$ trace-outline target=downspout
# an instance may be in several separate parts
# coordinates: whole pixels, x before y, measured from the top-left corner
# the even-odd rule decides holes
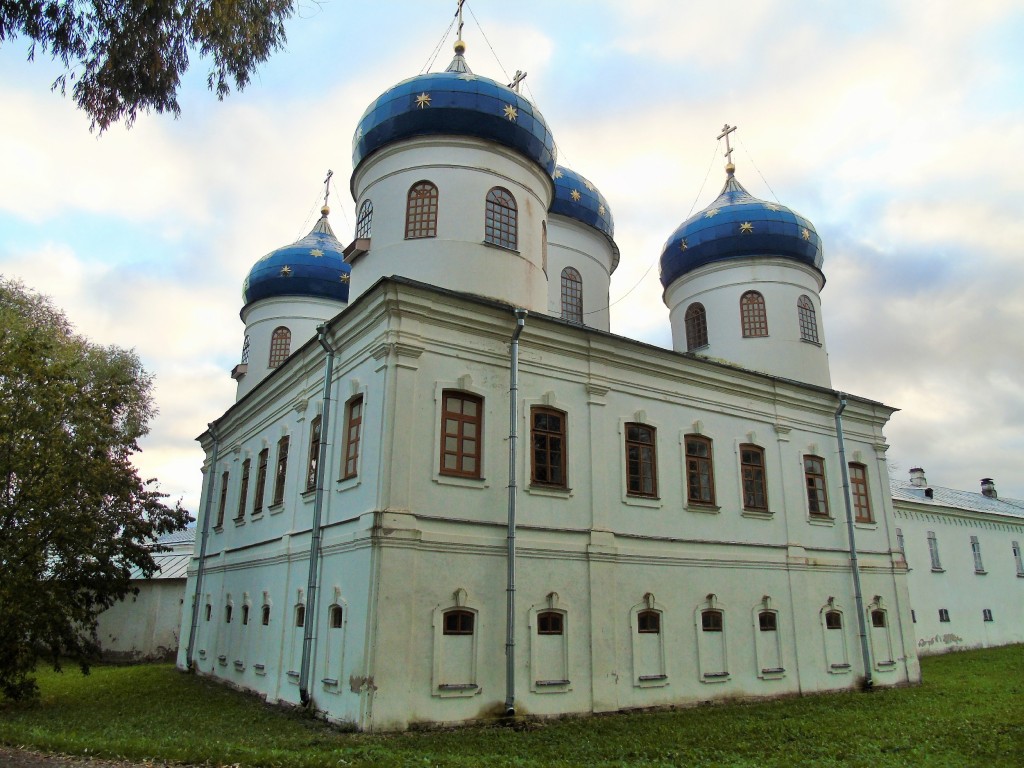
[[[837,393],[839,398],[839,406],[835,413],[835,419],[843,484],[843,497],[845,505],[851,564],[854,582],[856,608],[862,659],[865,676],[865,689],[870,690],[873,685],[870,656],[857,549],[855,539],[855,530],[853,514],[850,498],[850,490],[849,473],[846,458],[844,436],[842,422],[842,414],[848,402],[844,393]]]
[[[193,600],[190,631],[186,657],[186,665],[189,671],[194,671],[193,657],[199,620],[199,610],[204,572],[204,567],[209,531],[210,518],[212,511],[212,501],[214,494],[214,485],[216,481],[216,468],[218,457],[219,440],[216,434],[214,423],[210,422],[207,428],[213,440],[210,467],[210,475],[206,501],[204,510],[195,588]]]
[[[506,695],[504,707],[506,716],[513,716],[515,712],[515,592],[516,520],[517,498],[516,465],[518,401],[519,338],[523,330],[528,311],[517,307],[515,311],[516,325],[511,341],[510,360],[510,417],[507,551],[506,674]]]
[[[311,671],[311,655],[315,629],[317,622],[316,600],[321,538],[321,522],[323,502],[324,480],[327,467],[327,452],[330,423],[330,411],[333,368],[335,352],[326,339],[326,326],[322,324],[317,327],[318,336],[317,340],[326,353],[325,377],[317,463],[315,496],[311,536],[302,655],[300,671],[300,700],[303,706],[308,706],[311,702],[309,691],[309,679]]]

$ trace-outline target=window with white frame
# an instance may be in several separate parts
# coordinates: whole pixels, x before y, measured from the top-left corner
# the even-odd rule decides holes
[[[1024,562],[1022,562],[1021,548],[1019,542],[1013,540],[1012,545],[1012,550],[1015,561],[1017,576],[1024,577]]]
[[[976,573],[981,574],[985,573],[982,557],[981,549],[979,540],[977,536],[971,536],[970,539],[975,571]]]
[[[927,531],[927,537],[929,550],[931,561],[931,567],[933,571],[943,571],[940,560],[936,534],[934,531]]]

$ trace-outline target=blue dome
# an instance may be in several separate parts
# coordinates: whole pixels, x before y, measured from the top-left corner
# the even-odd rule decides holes
[[[334,234],[327,220],[326,206],[319,221],[308,235],[292,244],[268,253],[253,266],[243,284],[243,297],[246,306],[257,300],[278,296],[307,296],[318,297],[348,302],[351,266],[344,262],[343,247]]]
[[[553,178],[555,194],[549,209],[551,213],[563,215],[577,220],[600,231],[610,239],[614,236],[614,224],[611,211],[603,195],[583,176],[563,166],[557,166],[553,174]]]
[[[473,74],[466,65],[457,44],[457,54],[447,71],[426,74],[407,79],[390,88],[369,105],[360,120],[353,141],[353,169],[379,148],[400,140],[427,135],[450,135],[469,136],[499,143],[517,151],[539,165],[550,175],[555,169],[556,150],[551,132],[543,117],[528,100],[512,89],[491,79]]]
[[[660,262],[661,284],[666,288],[679,277],[709,263],[753,256],[773,256],[791,259],[812,267],[820,272],[823,260],[822,242],[810,221],[784,206],[759,200],[750,195],[735,178],[730,167],[727,181],[720,195],[710,206],[683,222],[669,238],[663,249]]]

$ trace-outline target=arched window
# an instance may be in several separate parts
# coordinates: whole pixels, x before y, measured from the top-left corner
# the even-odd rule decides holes
[[[443,634],[448,635],[472,635],[474,630],[474,615],[471,611],[454,609],[444,613],[443,622]]]
[[[660,612],[656,610],[644,610],[637,613],[637,633],[654,634],[660,633]]]
[[[826,629],[833,630],[842,629],[842,614],[838,611],[826,611],[825,618],[825,623]]]
[[[242,625],[248,625],[249,621],[249,604],[243,604],[242,609],[242,622],[241,620]]]
[[[438,206],[438,190],[436,186],[428,181],[421,181],[411,187],[408,194],[407,205],[405,239],[411,239],[436,237]]]
[[[268,367],[273,369],[279,366],[288,358],[290,351],[291,331],[286,327],[282,326],[275,329],[272,334],[270,346],[270,351],[268,363]]]
[[[514,198],[508,190],[496,186],[488,192],[486,199],[485,234],[485,242],[511,249],[517,249],[517,206]]]
[[[626,423],[625,449],[626,461],[627,495],[657,498],[657,488],[656,431],[654,427],[636,423]]]
[[[371,228],[373,213],[373,206],[371,200],[367,199],[362,204],[359,210],[356,226],[355,239],[362,239],[369,238],[371,234]]]
[[[579,272],[574,267],[565,267],[561,273],[561,315],[562,319],[581,324],[583,323],[583,296],[582,279]]]
[[[564,631],[564,615],[556,611],[548,611],[537,614],[537,633],[543,635],[562,635]]]
[[[329,609],[329,628],[336,629],[342,628],[343,624],[343,610],[340,604],[332,604]]]
[[[297,604],[295,610],[295,627],[304,627],[305,619],[305,604]]]
[[[243,364],[249,363],[248,362],[250,350],[250,338],[248,334],[244,338],[240,363]]]
[[[687,490],[687,498],[690,503],[714,505],[715,501],[712,440],[699,435],[685,435]]]
[[[723,612],[719,610],[704,610],[701,615],[702,625],[703,632],[723,632]]]
[[[685,327],[687,346],[687,351],[692,351],[709,345],[705,309],[701,303],[694,303],[689,306],[685,313]]]
[[[819,339],[814,306],[808,296],[802,295],[798,300],[798,315],[800,328],[801,340],[808,341],[814,343],[819,343]]]
[[[264,604],[261,609],[261,624],[264,626],[268,626],[270,623],[270,607],[268,604]]]
[[[767,489],[765,473],[765,459],[764,448],[751,444],[743,444],[739,445],[741,457],[741,475],[743,491],[743,505],[745,509],[768,512],[767,495]]]
[[[743,337],[761,337],[768,336],[768,332],[764,297],[758,291],[748,291],[743,294],[740,301],[742,330]]]

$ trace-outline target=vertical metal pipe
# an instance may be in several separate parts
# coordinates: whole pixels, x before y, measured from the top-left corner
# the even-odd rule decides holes
[[[215,425],[211,421],[208,425],[208,430],[213,440],[213,444],[209,469],[210,474],[206,502],[203,513],[203,522],[200,541],[200,546],[196,578],[196,584],[193,599],[190,630],[186,656],[186,665],[189,670],[193,671],[193,657],[199,618],[199,607],[201,598],[204,567],[209,531],[209,523],[212,510],[212,500],[214,496],[214,484],[216,480],[216,466],[218,458],[219,441],[215,429]]]
[[[846,458],[844,436],[842,422],[842,414],[847,404],[845,394],[837,392],[840,403],[835,415],[835,419],[843,484],[843,495],[845,506],[850,555],[855,591],[855,600],[862,659],[865,677],[865,687],[870,689],[873,684],[865,614],[856,543],[853,513],[850,497],[849,473]]]
[[[309,691],[309,680],[312,664],[312,648],[318,617],[316,601],[317,593],[324,483],[327,467],[327,453],[331,408],[331,397],[334,355],[334,351],[326,339],[326,326],[322,324],[317,327],[319,345],[326,351],[325,377],[316,473],[316,486],[310,548],[302,654],[300,673],[300,701],[305,706],[311,702]]]
[[[519,338],[523,330],[528,313],[526,309],[516,308],[515,315],[517,323],[511,340],[510,361],[510,414],[507,554],[506,669],[506,695],[504,707],[506,716],[515,715],[515,576],[517,485],[516,478],[517,450]]]

